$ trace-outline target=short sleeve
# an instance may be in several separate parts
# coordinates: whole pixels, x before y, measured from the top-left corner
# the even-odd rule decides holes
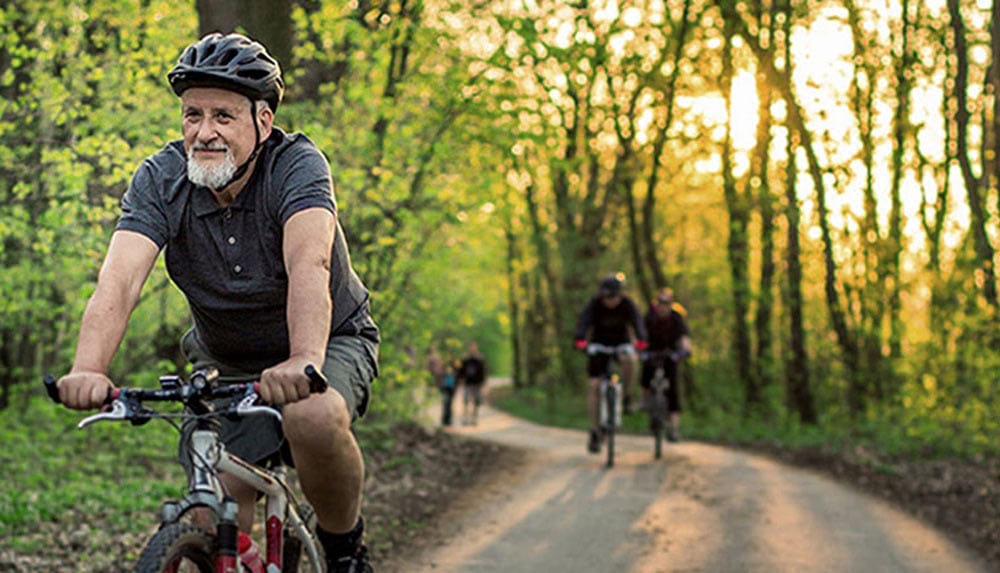
[[[126,230],[140,233],[148,237],[161,248],[166,244],[169,236],[169,226],[164,204],[164,200],[152,174],[153,169],[148,160],[139,167],[134,175],[127,191],[122,197],[121,206],[121,214],[115,230]]]
[[[328,163],[320,151],[311,144],[297,145],[282,156],[275,168],[274,182],[279,186],[280,201],[278,208],[279,219],[282,226],[296,213],[306,209],[320,207],[336,213],[336,203],[334,198],[332,179]]]

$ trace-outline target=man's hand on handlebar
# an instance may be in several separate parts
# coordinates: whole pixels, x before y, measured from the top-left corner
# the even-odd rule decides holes
[[[82,371],[69,373],[58,380],[59,400],[68,408],[79,410],[88,410],[100,408],[105,405],[114,386],[111,380],[104,373]]]
[[[260,378],[260,395],[263,402],[274,406],[296,402],[309,397],[310,393],[311,378],[305,373],[307,366],[323,363],[323,357],[292,356],[287,360],[263,371]],[[326,390],[324,385],[319,391]]]

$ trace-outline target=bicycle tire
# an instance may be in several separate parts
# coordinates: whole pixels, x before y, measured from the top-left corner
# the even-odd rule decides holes
[[[214,538],[202,529],[187,523],[173,523],[162,528],[151,538],[142,552],[134,573],[168,573],[197,571],[197,573],[214,573]],[[188,563],[195,568],[177,569],[183,563]]]
[[[663,424],[658,413],[654,413],[651,427],[654,437],[654,455],[655,459],[661,459],[662,455],[663,428]]]
[[[617,387],[613,384],[608,384],[607,389],[607,398],[605,403],[607,408],[607,451],[608,455],[607,460],[607,467],[610,468],[614,466],[614,458],[615,418],[617,394]]]
[[[654,382],[653,389],[653,395],[651,403],[651,429],[654,435],[654,455],[655,459],[661,459],[662,455],[662,446],[666,421],[665,413],[666,409],[666,399],[661,388]]]

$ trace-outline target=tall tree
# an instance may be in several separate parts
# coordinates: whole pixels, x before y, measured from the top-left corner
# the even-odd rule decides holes
[[[750,201],[745,190],[739,189],[733,171],[733,158],[732,131],[734,123],[732,85],[734,73],[732,41],[735,35],[734,22],[737,14],[727,14],[724,19],[721,87],[727,111],[725,132],[722,150],[722,168],[723,190],[729,218],[728,231],[728,255],[732,285],[732,319],[737,373],[744,384],[745,406],[748,412],[759,406],[761,399],[757,382],[752,365],[750,330],[748,319],[750,293],[749,270],[749,235]]]
[[[964,20],[958,0],[947,0],[952,32],[952,44],[956,60],[953,118],[957,132],[956,143],[956,159],[960,168],[972,217],[970,228],[981,277],[977,281],[981,286],[984,298],[995,311],[998,307],[997,279],[995,269],[995,252],[987,230],[989,216],[985,203],[985,196],[990,184],[989,176],[996,171],[987,164],[988,158],[983,153],[980,175],[975,174],[969,152],[970,128],[970,116],[968,104],[969,76],[969,64],[968,45]]]

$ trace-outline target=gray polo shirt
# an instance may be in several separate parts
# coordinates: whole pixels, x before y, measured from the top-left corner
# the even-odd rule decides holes
[[[170,276],[187,297],[194,320],[196,334],[210,353],[223,362],[258,370],[287,359],[290,352],[286,311],[288,282],[282,251],[283,226],[292,215],[307,208],[319,207],[337,213],[328,163],[316,146],[302,134],[287,134],[275,128],[263,147],[252,176],[231,206],[219,207],[209,189],[195,186],[187,179],[186,160],[182,141],[173,141],[141,164],[122,200],[122,213],[116,229],[142,233],[165,250],[166,267]],[[331,335],[363,335],[378,338],[368,311],[369,293],[351,267],[347,243],[338,221],[332,255],[330,285],[333,308]]]

